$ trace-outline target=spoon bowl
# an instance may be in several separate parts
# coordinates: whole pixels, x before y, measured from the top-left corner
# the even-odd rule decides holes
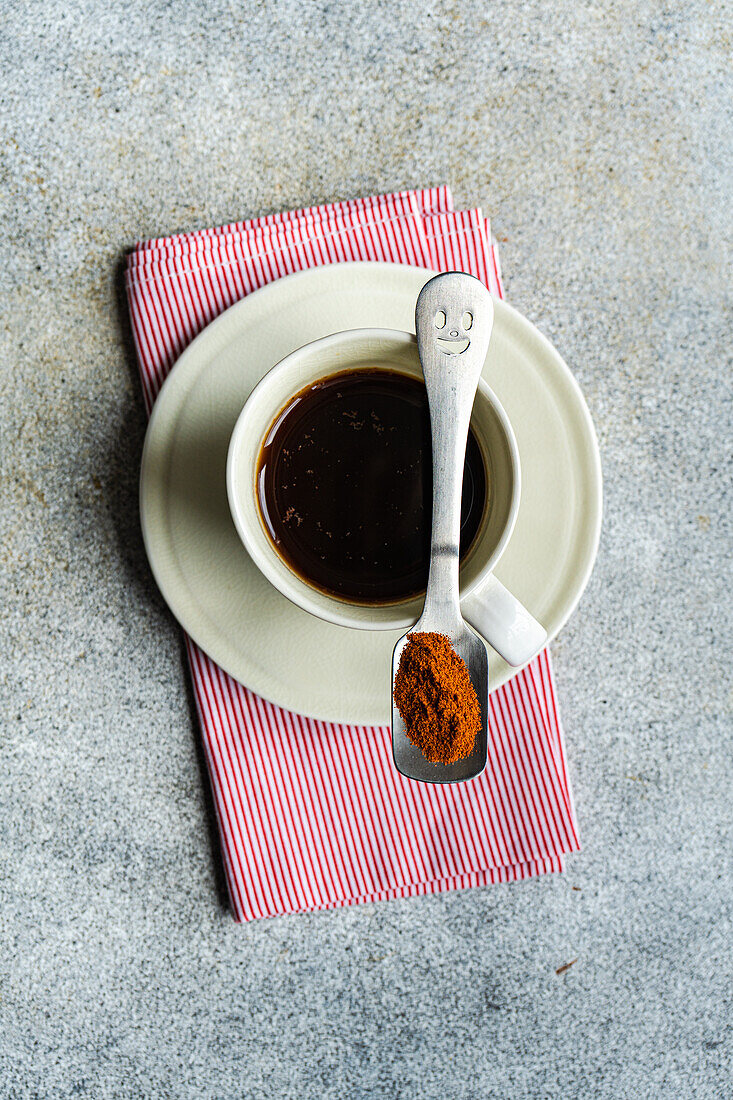
[[[432,624],[423,617],[412,630],[400,638],[393,651],[392,680],[394,684],[403,650],[411,633],[432,632],[444,634],[466,666],[472,685],[476,691],[481,711],[481,726],[476,738],[473,750],[469,756],[447,765],[430,763],[407,736],[403,720],[392,698],[392,738],[394,763],[399,771],[406,777],[425,782],[440,783],[462,782],[476,777],[484,770],[487,758],[488,702],[488,657],[486,645],[465,622],[456,623],[450,632],[445,625]]]

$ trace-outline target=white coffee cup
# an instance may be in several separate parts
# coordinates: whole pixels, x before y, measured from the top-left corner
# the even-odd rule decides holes
[[[378,367],[422,378],[415,336],[398,330],[358,329],[336,333],[301,347],[283,359],[264,376],[248,397],[231,436],[227,464],[227,494],[235,527],[252,560],[279,591],[300,608],[334,624],[361,629],[406,629],[418,619],[422,608],[422,596],[390,604],[368,605],[353,603],[323,592],[297,575],[279,555],[260,516],[256,481],[259,455],[269,428],[294,395],[313,383],[338,372]],[[520,460],[516,440],[506,413],[489,386],[480,380],[470,423],[482,452],[489,476],[489,501],[477,534],[460,568],[462,613],[468,622],[513,666],[523,665],[540,649],[546,640],[546,631],[492,574],[511,536],[519,508],[521,488]]]

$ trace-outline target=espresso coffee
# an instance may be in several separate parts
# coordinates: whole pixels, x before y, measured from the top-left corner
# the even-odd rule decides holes
[[[351,602],[374,605],[400,601],[424,591],[428,574],[431,524],[432,478],[431,435],[427,396],[423,380],[393,371],[375,368],[343,372],[326,378],[297,393],[275,420],[266,437],[258,459],[257,496],[263,523],[280,556],[300,578],[326,593]],[[463,481],[460,550],[464,557],[480,526],[488,498],[488,480],[482,454],[473,432],[469,432]]]

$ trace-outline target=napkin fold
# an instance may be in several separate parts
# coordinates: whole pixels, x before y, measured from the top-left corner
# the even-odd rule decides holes
[[[509,682],[489,695],[489,763],[479,779],[453,786],[432,786],[405,779],[392,766],[390,728],[338,725],[295,714],[266,701],[227,675],[186,635],[186,646],[220,834],[232,914],[237,921],[518,880],[563,869],[564,854],[580,849],[549,653],[545,650]],[[181,352],[206,325],[237,300],[284,275],[323,264],[365,260],[404,263],[440,271],[461,270],[477,276],[497,297],[503,297],[498,253],[480,209],[455,211],[447,186],[332,203],[138,243],[127,259],[126,287],[146,407],[149,414],[162,384]]]

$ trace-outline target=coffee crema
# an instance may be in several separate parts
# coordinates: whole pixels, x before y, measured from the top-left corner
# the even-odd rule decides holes
[[[262,521],[280,557],[302,580],[327,594],[354,603],[370,605],[399,602],[425,591],[429,565],[432,501],[431,432],[426,388],[422,379],[378,367],[341,372],[315,382],[294,396],[271,425],[259,455],[257,469],[257,498]],[[460,552],[463,559],[477,534],[488,502],[489,482],[481,450],[473,432],[469,431],[462,492]]]

